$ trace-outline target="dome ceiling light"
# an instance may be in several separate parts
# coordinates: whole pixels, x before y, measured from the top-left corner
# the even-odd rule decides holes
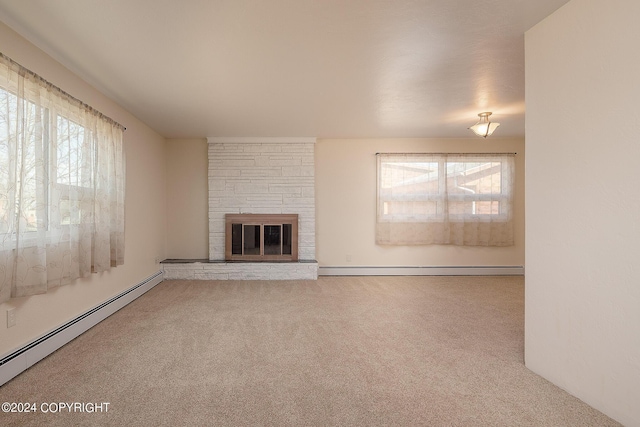
[[[483,112],[478,114],[480,118],[478,122],[474,125],[468,128],[468,129],[472,130],[475,134],[484,138],[491,135],[498,127],[501,124],[489,121],[489,117],[493,112]]]

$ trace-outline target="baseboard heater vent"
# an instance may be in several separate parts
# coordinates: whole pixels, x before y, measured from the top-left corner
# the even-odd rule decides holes
[[[318,266],[318,276],[407,276],[450,276],[497,275],[524,275],[524,266]]]
[[[159,271],[139,283],[82,314],[20,348],[6,355],[0,359],[0,386],[13,378],[45,357],[83,333],[95,325],[131,302],[158,284],[163,281],[163,273]]]

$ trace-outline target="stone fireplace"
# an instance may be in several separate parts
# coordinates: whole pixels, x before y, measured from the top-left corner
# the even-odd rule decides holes
[[[162,265],[166,279],[248,280],[317,279],[318,265],[315,259],[315,138],[221,138],[208,138],[208,156],[209,260],[169,263]],[[271,215],[295,215],[297,222],[296,237],[297,257],[288,259],[238,260],[227,256],[225,248],[226,215]],[[285,228],[281,231],[283,235],[290,232]]]
[[[315,259],[315,138],[217,138],[208,138],[208,152],[209,260],[188,265],[168,264],[164,266],[165,278],[255,280],[288,279],[317,279],[318,265]],[[297,219],[296,241],[297,247],[297,259],[263,260],[259,262],[230,259],[225,254],[226,214],[260,215],[293,214]]]
[[[209,138],[208,156],[209,160],[209,260],[225,260],[225,214],[297,214],[299,218],[298,239],[299,260],[315,261],[315,138]]]

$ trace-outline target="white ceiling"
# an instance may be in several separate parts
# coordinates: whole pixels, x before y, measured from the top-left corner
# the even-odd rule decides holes
[[[493,111],[492,119],[502,124],[494,136],[524,136],[524,32],[569,0],[93,0],[0,0],[0,19],[167,138],[246,136],[388,137],[468,137],[479,112]]]

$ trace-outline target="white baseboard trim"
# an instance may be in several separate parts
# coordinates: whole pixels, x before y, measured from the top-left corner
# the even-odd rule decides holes
[[[427,276],[431,275],[444,276],[500,275],[524,275],[524,266],[333,266],[318,266],[318,276],[386,276]]]
[[[162,270],[158,272],[125,291],[102,303],[18,349],[7,354],[0,358],[0,386],[4,384],[45,357],[83,333],[95,325],[131,302],[164,280]]]

